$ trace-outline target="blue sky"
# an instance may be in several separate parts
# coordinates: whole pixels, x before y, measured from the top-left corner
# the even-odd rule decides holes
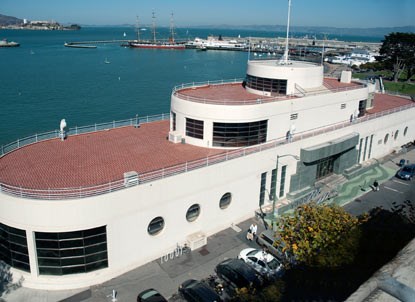
[[[74,23],[92,25],[104,25],[135,24],[137,14],[142,24],[151,24],[151,12],[155,10],[158,26],[168,26],[171,11],[174,13],[176,27],[185,27],[195,25],[286,25],[286,19],[288,0],[264,0],[260,1],[246,0],[155,0],[151,1],[135,0],[0,0],[0,13],[6,15],[33,20],[54,20],[60,23]],[[291,25],[296,26],[305,26],[356,27],[389,27],[415,25],[415,0],[292,0]]]

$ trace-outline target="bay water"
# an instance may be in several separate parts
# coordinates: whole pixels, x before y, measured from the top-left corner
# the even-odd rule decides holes
[[[125,119],[137,116],[155,115],[169,112],[171,91],[174,86],[184,83],[240,78],[245,76],[247,57],[247,52],[221,51],[139,49],[123,47],[118,43],[97,44],[97,49],[64,48],[64,42],[135,39],[136,35],[134,27],[86,27],[79,30],[72,31],[0,30],[0,38],[18,42],[22,46],[15,48],[0,48],[0,145],[37,133],[59,129],[60,120],[65,118],[69,127],[80,126]],[[276,37],[274,32],[245,32],[234,30],[206,29],[178,29],[179,36],[191,39],[195,37],[206,38],[209,34],[233,37],[239,36]],[[160,28],[158,34],[166,36],[168,29]],[[141,32],[143,38],[150,34],[150,30]]]

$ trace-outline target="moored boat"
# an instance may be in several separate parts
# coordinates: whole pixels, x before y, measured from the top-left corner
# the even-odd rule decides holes
[[[75,48],[79,48],[94,49],[98,47],[95,45],[89,45],[73,43],[64,43],[65,48],[66,47]]]
[[[16,42],[12,41],[7,41],[7,39],[4,39],[0,41],[0,47],[16,47],[20,46],[20,44]]]
[[[139,31],[138,20],[137,23],[137,41],[131,41],[127,44],[133,48],[143,48],[166,49],[185,49],[185,44],[176,42],[174,38],[174,34],[173,14],[171,14],[170,27],[170,38],[166,41],[161,41],[156,39],[156,33],[155,16],[154,11],[152,16],[153,20],[152,29],[153,40],[151,41],[145,40],[141,40],[139,35]]]

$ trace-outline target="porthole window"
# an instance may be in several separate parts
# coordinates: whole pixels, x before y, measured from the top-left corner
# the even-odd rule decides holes
[[[164,220],[161,216],[155,218],[149,223],[148,228],[148,233],[151,235],[156,235],[161,232],[164,227]]]
[[[387,143],[389,138],[389,134],[386,134],[384,140],[384,144],[386,144]]]
[[[405,127],[403,134],[403,136],[406,136],[408,129],[408,127]]]
[[[394,135],[394,140],[396,140],[398,138],[399,130],[396,130],[396,131]]]
[[[219,206],[220,206],[221,209],[225,209],[226,208],[230,205],[231,201],[231,193],[228,192],[226,193],[221,197]]]
[[[200,214],[200,205],[198,204],[193,204],[188,210],[186,214],[186,217],[187,221],[191,222],[196,220]]]

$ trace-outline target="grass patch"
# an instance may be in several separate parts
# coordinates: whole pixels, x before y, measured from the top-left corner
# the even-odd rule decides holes
[[[412,83],[400,82],[396,82],[384,81],[385,90],[397,92],[404,94],[411,95],[415,95],[415,85]]]

